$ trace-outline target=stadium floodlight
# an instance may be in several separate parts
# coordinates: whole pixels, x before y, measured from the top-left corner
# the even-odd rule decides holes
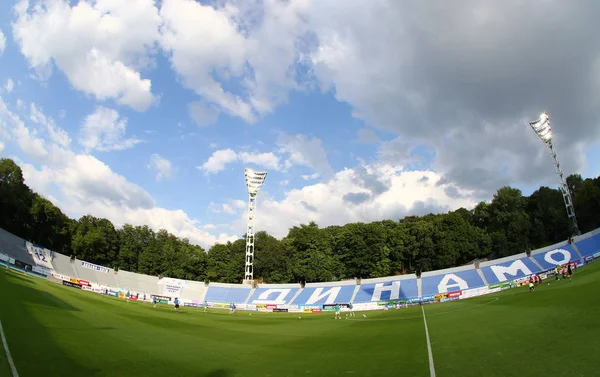
[[[572,221],[573,227],[573,232],[576,236],[580,234],[578,226],[570,190],[566,181],[556,152],[553,145],[552,129],[551,128],[549,115],[545,112],[541,114],[539,119],[534,121],[528,122],[540,139],[549,149],[561,184],[560,189],[562,193],[568,217]]]
[[[244,281],[245,284],[254,282],[253,281],[254,242],[255,230],[254,222],[256,207],[256,199],[263,184],[267,176],[267,172],[257,172],[252,169],[246,168],[245,171],[245,175],[247,190],[249,197],[248,216],[248,220],[246,236],[245,274]]]

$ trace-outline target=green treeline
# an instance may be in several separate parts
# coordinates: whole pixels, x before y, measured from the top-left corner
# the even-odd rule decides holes
[[[503,257],[566,240],[571,233],[560,190],[542,187],[527,198],[520,190],[509,187],[499,189],[490,203],[480,202],[472,211],[462,208],[445,214],[407,217],[399,220],[386,220],[369,223],[356,223],[320,228],[314,223],[292,227],[285,238],[279,240],[265,232],[258,232],[255,243],[255,277],[269,283],[332,281],[357,277],[369,278],[447,268],[466,264],[476,259]],[[76,220],[69,218],[48,200],[30,190],[24,182],[21,168],[9,159],[0,159],[0,227],[20,237],[58,252],[97,264],[140,273],[203,281],[238,283],[243,280],[245,240],[241,239],[231,243],[214,245],[208,252],[163,230],[156,232],[146,226],[127,225],[117,230],[109,220],[88,215]],[[600,227],[600,178],[583,180],[580,175],[570,175],[567,180],[573,194],[580,230],[584,232]]]

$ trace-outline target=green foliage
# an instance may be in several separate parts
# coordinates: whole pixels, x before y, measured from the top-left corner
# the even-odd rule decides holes
[[[567,239],[571,225],[565,211],[562,194],[558,189],[541,187],[526,198],[517,188],[503,187],[497,191],[491,202],[481,202],[472,210],[461,208],[445,214],[407,217],[399,221],[387,220],[321,228],[314,222],[293,227],[283,239],[279,240],[263,231],[255,235],[254,277],[269,283],[312,282],[359,278],[370,278],[446,268],[467,264],[477,259],[501,257],[549,245]],[[184,239],[179,239],[165,230],[154,231],[147,226],[125,225],[117,230],[109,220],[88,215],[72,221],[48,200],[31,191],[24,182],[22,170],[10,159],[0,159],[0,227],[28,240],[53,250],[95,263],[139,273],[202,281],[240,283],[244,276],[246,238],[212,246],[208,252]],[[600,178],[584,180],[579,174],[567,177],[567,183],[572,191],[580,229],[584,232],[600,227]]]

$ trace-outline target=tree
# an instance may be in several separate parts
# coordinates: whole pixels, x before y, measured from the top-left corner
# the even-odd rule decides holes
[[[31,206],[32,194],[31,190],[25,185],[22,171],[19,166],[9,159],[0,159],[0,227],[23,238],[28,239],[31,233],[31,216],[29,210]]]
[[[85,215],[74,224],[74,233],[72,243],[72,249],[77,258],[101,265],[111,266],[115,266],[117,259],[119,247],[119,240],[118,235],[113,225],[109,220],[101,218],[97,218],[90,215]]]

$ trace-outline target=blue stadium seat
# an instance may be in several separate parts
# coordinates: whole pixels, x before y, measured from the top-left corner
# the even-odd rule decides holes
[[[215,286],[210,284],[206,293],[205,300],[212,303],[214,302],[223,303],[230,303],[243,304],[248,296],[251,290],[249,287],[243,287],[235,288],[231,287]]]
[[[282,305],[289,304],[296,294],[300,288],[293,288],[285,287],[279,288],[273,287],[271,288],[257,288],[252,295],[248,301],[248,304],[275,304]]]
[[[382,301],[391,300],[395,299],[392,293],[398,293],[399,299],[404,299],[418,297],[417,279],[407,279],[377,283],[371,283],[361,284],[353,303],[364,303]],[[394,289],[390,290],[393,286],[393,283],[400,283],[399,293]],[[381,292],[381,287],[385,290]]]
[[[327,286],[306,286],[304,289],[293,302],[293,304],[302,305],[314,305],[333,304],[337,303],[342,304],[349,303],[351,299],[356,286],[354,285],[334,286],[335,285]]]
[[[541,272],[540,268],[528,258],[517,258],[510,261],[488,265],[484,267],[480,267],[488,283],[491,284],[507,281],[527,276],[533,273],[537,273]]]
[[[592,255],[596,253],[600,252],[600,233],[583,240],[579,241],[575,243],[578,249],[584,257]]]
[[[422,277],[422,296],[431,296],[446,292],[459,291],[464,289],[475,288],[485,286],[485,284],[475,269],[473,268],[468,270],[446,273],[430,276]]]
[[[532,256],[539,265],[545,270],[553,269],[558,265],[562,265],[569,262],[577,261],[580,259],[579,256],[571,245],[567,244],[558,248],[537,254],[533,255]]]

